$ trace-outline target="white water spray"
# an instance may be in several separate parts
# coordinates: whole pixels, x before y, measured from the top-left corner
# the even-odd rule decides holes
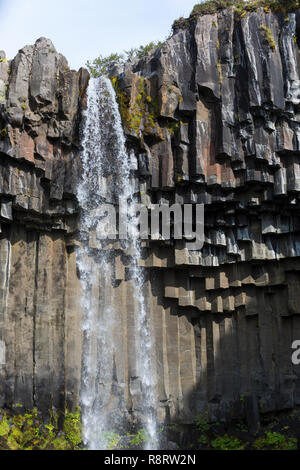
[[[81,398],[84,440],[89,449],[106,449],[108,433],[115,432],[120,427],[120,423],[126,421],[127,413],[125,402],[120,397],[118,403],[112,406],[113,397],[112,388],[116,347],[114,343],[114,325],[118,320],[119,314],[112,305],[113,286],[112,279],[111,249],[104,249],[105,243],[94,236],[95,228],[99,221],[92,215],[101,204],[110,203],[117,204],[119,197],[128,204],[131,221],[128,227],[128,239],[122,245],[125,253],[129,252],[132,259],[130,272],[135,290],[134,294],[138,311],[136,313],[136,331],[131,332],[135,337],[137,355],[136,360],[136,369],[140,381],[142,397],[142,407],[141,414],[146,430],[147,441],[145,447],[149,449],[156,449],[158,445],[157,440],[155,410],[156,403],[154,374],[152,368],[151,354],[152,348],[151,327],[144,294],[144,278],[142,270],[138,267],[141,251],[138,235],[136,215],[132,212],[135,199],[135,179],[131,172],[130,159],[127,153],[121,119],[113,88],[109,79],[102,77],[98,79],[91,79],[87,93],[87,107],[83,115],[82,158],[83,175],[77,193],[81,209],[80,228],[82,243],[78,253],[78,264],[83,293],[82,298],[84,342],[82,366],[82,387]]]

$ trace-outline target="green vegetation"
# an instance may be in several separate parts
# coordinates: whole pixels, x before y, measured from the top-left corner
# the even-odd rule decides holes
[[[259,450],[297,450],[297,439],[295,438],[287,437],[277,432],[266,432],[265,437],[261,437],[255,440],[253,445],[254,449]]]
[[[66,413],[64,419],[63,432],[58,428],[58,415],[52,416],[50,422],[45,424],[36,409],[31,410],[33,411],[22,414],[9,415],[6,411],[0,411],[0,450],[74,450],[83,448],[81,436],[81,429],[80,414],[79,410],[74,413]]]
[[[142,125],[144,133],[151,133],[155,127],[155,121],[158,117],[159,113],[158,100],[153,100],[148,92],[145,79],[141,77],[138,79],[137,88],[137,94],[134,102],[131,102],[125,91],[121,89],[117,77],[112,77],[111,80],[115,90],[123,123],[129,132],[138,136]]]
[[[189,21],[187,18],[181,17],[179,18],[173,22],[172,28],[173,32],[177,32],[176,31],[181,29],[185,29],[189,27]]]
[[[299,432],[299,409],[290,414],[283,414],[279,416],[274,416],[270,415],[260,431],[254,437],[249,431],[245,420],[241,418],[238,422],[232,422],[228,427],[228,423],[216,423],[208,424],[206,412],[196,417],[195,424],[195,439],[192,445],[197,446],[202,449],[229,450],[297,450],[297,436]]]
[[[0,437],[4,437],[9,434],[10,427],[9,422],[6,415],[5,414],[2,418],[2,420],[0,422]]]
[[[142,77],[138,77],[136,81],[132,84],[130,97],[122,87],[117,76],[110,78],[115,90],[121,116],[123,124],[127,132],[138,138],[149,135],[155,135],[161,140],[165,140],[165,130],[167,130],[172,137],[179,129],[181,123],[174,119],[160,116],[159,96],[151,97],[151,86],[149,81]],[[176,93],[178,101],[182,102],[183,98],[177,87],[170,85],[167,88],[167,93]]]
[[[125,434],[127,435],[120,435],[116,433],[108,431],[101,432],[100,438],[104,444],[107,450],[119,450],[125,448],[140,448],[144,446],[142,445],[149,440],[149,435],[145,429],[139,429],[136,434],[130,433]]]
[[[272,50],[275,51],[276,47],[275,39],[274,38],[271,29],[263,25],[260,28],[261,31],[263,32],[264,38],[267,42]]]
[[[216,450],[244,450],[245,448],[245,444],[241,442],[238,438],[226,435],[225,436],[219,437],[218,437],[211,442],[212,447]]]
[[[135,446],[140,446],[144,443],[147,442],[147,434],[145,430],[144,429],[140,429],[130,442],[130,445]]]
[[[190,23],[190,21],[199,16],[216,13],[227,8],[233,7],[238,15],[242,17],[246,15],[248,12],[255,11],[259,8],[264,8],[266,12],[270,11],[287,13],[300,7],[300,0],[224,0],[209,0],[195,5],[190,15],[189,19],[183,18],[182,17],[175,21],[172,27],[174,33],[179,29],[184,29],[188,27]]]
[[[105,431],[101,433],[100,438],[104,443],[107,450],[113,450],[117,448],[121,439],[121,436],[118,434],[112,432],[106,431]]]
[[[64,422],[64,428],[66,439],[72,444],[73,448],[77,448],[80,444],[82,440],[81,435],[81,428],[80,411],[78,408],[75,413],[70,413],[66,414]]]
[[[124,64],[126,61],[136,59],[141,59],[147,56],[151,51],[156,49],[163,44],[160,40],[156,42],[152,41],[150,43],[144,46],[140,46],[137,48],[133,48],[127,51],[122,54],[116,53],[111,53],[110,55],[106,56],[99,55],[93,62],[87,61],[86,65],[88,69],[92,76],[96,77],[102,75],[107,75],[108,72],[113,63],[117,63]]]
[[[208,422],[208,414],[209,413],[205,412],[200,415],[196,416],[195,421],[195,423],[197,430],[204,433],[210,429],[210,426]]]
[[[0,129],[0,139],[3,139],[7,136],[8,132],[6,128],[2,128],[4,129]]]
[[[173,135],[178,131],[180,126],[179,122],[169,119],[166,118],[165,123],[165,127],[171,135]]]
[[[125,51],[125,54],[126,60],[130,59],[134,59],[136,58],[141,59],[145,57],[152,51],[160,47],[163,43],[162,41],[156,41],[158,42],[151,41],[151,42],[144,46],[143,45],[138,48],[133,48],[128,51]]]
[[[25,412],[20,404],[14,404],[14,415],[0,409],[0,450],[84,450],[81,434],[80,408],[72,413],[67,412],[62,416],[56,413],[52,413],[48,422],[44,423],[36,408],[29,412]],[[256,437],[249,435],[245,422],[241,419],[233,428],[232,423],[229,430],[228,426],[223,423],[209,424],[207,411],[196,417],[192,440],[189,447],[194,448],[221,450],[297,450],[297,433],[299,422],[299,411],[283,416],[281,423],[279,417],[272,417],[265,428],[261,430]],[[103,432],[99,436],[108,450],[125,449],[140,449],[151,437],[145,429],[138,430],[122,434],[107,431]],[[183,425],[174,424],[159,428],[159,433],[167,436],[171,432],[171,440],[177,442],[175,435],[179,436],[185,430]]]
[[[106,75],[108,72],[109,67],[115,62],[122,63],[124,62],[124,56],[117,53],[111,53],[110,55],[106,56],[99,55],[93,62],[87,61],[86,65],[90,73],[93,77],[96,77],[102,75]]]
[[[209,441],[208,437],[204,434],[202,435],[198,438],[198,443],[201,445],[208,445]]]
[[[261,7],[268,11],[269,9],[275,11],[280,11],[287,12],[299,8],[300,4],[300,0],[251,0],[247,1],[241,0],[208,0],[208,1],[195,5],[190,16],[192,17],[196,16],[209,14],[213,14],[219,11],[230,7],[234,7],[238,13],[248,12],[254,11]]]
[[[228,8],[232,6],[236,6],[242,3],[244,3],[243,2],[236,0],[208,0],[208,1],[198,4],[195,5],[191,13],[190,17],[216,13],[221,10]]]

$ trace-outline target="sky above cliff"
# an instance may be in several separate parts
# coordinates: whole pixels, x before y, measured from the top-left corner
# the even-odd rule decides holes
[[[18,50],[27,44],[33,44],[35,40],[42,36],[50,38],[58,52],[63,53],[68,60],[70,67],[77,69],[85,64],[88,59],[92,60],[100,54],[106,55],[112,52],[118,52],[149,43],[150,41],[163,40],[169,34],[173,21],[181,16],[188,16],[197,0],[50,0],[0,0],[0,49],[6,50],[7,58],[11,59],[15,56]]]

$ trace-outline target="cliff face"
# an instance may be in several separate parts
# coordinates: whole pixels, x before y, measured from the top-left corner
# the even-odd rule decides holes
[[[71,381],[69,394],[78,391],[79,374],[74,381],[73,361],[80,360],[80,348],[76,348],[76,334],[80,335],[80,326],[74,317],[75,313],[70,304],[72,297],[72,278],[76,277],[76,270],[71,251],[67,252],[76,224],[77,205],[74,194],[80,161],[78,128],[80,103],[88,82],[88,71],[71,71],[65,58],[56,52],[50,40],[41,37],[33,46],[25,46],[11,62],[5,59],[5,54],[1,52],[0,71],[0,198],[1,204],[0,265],[0,377],[0,406],[9,406],[13,403],[20,403],[29,409],[36,405],[45,411],[53,405],[58,408],[63,406],[67,383]],[[77,331],[68,337],[73,328]],[[65,362],[70,354],[69,365]]]
[[[211,418],[217,420],[246,414],[257,420],[258,413],[289,408],[300,404],[300,370],[291,363],[291,343],[299,338],[300,238],[299,194],[300,190],[300,90],[297,30],[300,25],[300,13],[276,14],[260,9],[241,18],[229,9],[195,19],[184,29],[180,29],[152,55],[136,64],[127,64],[123,73],[112,77],[118,98],[129,147],[137,158],[137,177],[142,202],[149,206],[153,203],[205,203],[205,246],[200,252],[188,251],[183,240],[166,243],[161,240],[145,242],[143,263],[147,273],[147,289],[155,349],[153,360],[156,369],[159,419],[193,421],[195,415],[208,410]],[[39,39],[34,46],[25,46],[11,63],[0,61],[1,138],[0,143],[1,226],[0,249],[0,407],[20,403],[29,408],[36,406],[46,412],[51,406],[70,409],[77,404],[80,387],[82,339],[81,328],[80,285],[76,270],[77,218],[78,207],[75,196],[80,166],[78,125],[88,79],[86,70],[70,71],[64,58],[57,53],[49,40]],[[136,323],[126,260],[116,256],[112,268],[114,282],[111,295],[120,312],[120,329],[114,333],[120,344],[115,359],[112,382],[122,390],[128,411],[138,412],[139,396],[133,372],[135,356],[134,335]]]
[[[276,14],[261,9],[239,17],[232,8],[187,22],[150,57],[132,66],[125,66],[124,72],[113,79],[117,91],[129,142],[139,155],[139,170],[143,176],[142,197],[146,203],[205,203],[205,244],[202,252],[189,252],[180,240],[170,245],[152,241],[145,263],[152,273],[158,304],[163,306],[163,325],[160,341],[164,346],[161,355],[161,392],[173,413],[178,405],[179,413],[202,412],[208,405],[212,416],[223,417],[250,407],[254,413],[292,407],[300,401],[299,369],[291,363],[291,345],[299,330],[300,242],[299,193],[300,189],[299,142],[299,109],[300,99],[298,30],[300,25],[300,13]],[[249,396],[244,404],[240,396]],[[157,332],[162,320],[157,318]]]

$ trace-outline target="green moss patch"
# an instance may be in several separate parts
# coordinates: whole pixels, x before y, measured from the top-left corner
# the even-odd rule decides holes
[[[154,131],[156,125],[155,121],[157,120],[159,113],[158,101],[152,99],[147,89],[147,85],[145,79],[141,77],[138,79],[137,90],[137,94],[134,102],[132,102],[126,92],[121,88],[117,77],[112,77],[111,80],[115,90],[123,123],[127,131],[134,135],[139,136],[141,131],[142,133],[149,134]]]
[[[264,37],[264,38],[269,45],[272,50],[275,51],[276,47],[275,39],[274,38],[271,29],[263,25],[259,28],[262,33]]]

